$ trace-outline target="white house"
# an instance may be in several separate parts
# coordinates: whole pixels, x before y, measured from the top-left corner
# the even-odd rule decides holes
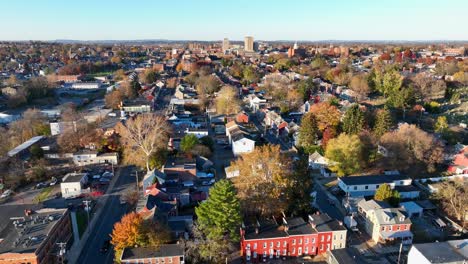
[[[192,134],[194,135],[199,139],[203,137],[208,136],[208,129],[198,128],[200,129],[192,128],[188,128],[185,130],[185,134]]]
[[[73,154],[73,161],[76,165],[81,166],[96,164],[101,164],[106,163],[116,165],[118,164],[118,153],[115,152],[111,153],[106,153],[100,154],[96,151],[84,151]]]
[[[391,188],[397,190],[400,194],[401,198],[406,199],[415,198],[419,197],[419,189],[412,185],[412,179],[407,176],[401,175],[387,175],[382,175],[356,176],[342,177],[338,179],[338,185],[345,193],[351,197],[356,197],[373,196],[378,188],[384,183],[389,184]]]
[[[468,257],[468,239],[463,239],[459,240],[454,240],[442,242],[427,243],[421,244],[413,244],[408,254],[407,264],[431,264],[435,263],[446,264],[463,264],[467,263]]]
[[[316,151],[314,153],[309,155],[309,167],[313,169],[319,169],[327,167],[329,163],[329,160]]]
[[[76,132],[77,128],[76,123],[75,121],[67,122],[55,121],[57,122],[50,122],[50,125],[51,135],[58,135],[62,133],[66,130],[72,130]]]
[[[255,141],[243,136],[239,137],[237,137],[232,139],[232,151],[234,155],[235,156],[239,156],[240,154],[249,153],[253,151],[255,147]]]
[[[86,184],[88,180],[88,177],[86,173],[70,173],[66,175],[65,176],[61,183],[61,189],[62,197],[65,198],[73,198],[77,197],[81,195]]]

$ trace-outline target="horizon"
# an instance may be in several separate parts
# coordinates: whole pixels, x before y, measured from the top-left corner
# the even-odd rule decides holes
[[[65,40],[88,41],[164,40],[185,41],[219,41],[226,37],[231,40],[242,41],[244,36],[253,36],[255,40],[272,41],[304,41],[309,42],[334,41],[468,41],[468,31],[462,29],[468,22],[467,16],[458,16],[452,11],[454,6],[459,10],[468,9],[468,2],[460,0],[450,0],[441,4],[437,0],[393,1],[387,0],[376,2],[370,0],[346,1],[342,0],[324,1],[312,1],[297,0],[286,3],[266,0],[251,2],[244,0],[238,2],[206,0],[201,3],[184,0],[177,0],[169,2],[155,2],[146,0],[130,5],[121,0],[94,2],[90,0],[81,1],[79,5],[53,0],[42,3],[30,0],[20,0],[0,4],[5,11],[0,20],[2,24],[10,26],[0,36],[0,41],[44,41]],[[19,13],[22,19],[17,20]]]

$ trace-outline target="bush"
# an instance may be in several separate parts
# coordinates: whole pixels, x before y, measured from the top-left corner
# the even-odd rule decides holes
[[[425,103],[424,108],[425,106],[426,111],[428,111],[430,113],[440,113],[440,104],[438,102],[432,101],[428,103]]]

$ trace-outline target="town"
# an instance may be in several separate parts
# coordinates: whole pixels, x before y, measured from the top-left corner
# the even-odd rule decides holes
[[[467,263],[468,256],[468,42],[278,41],[257,40],[254,35],[234,40],[220,36],[218,41],[0,41],[0,264],[87,263],[306,263],[349,264],[358,263],[418,264],[427,263]]]

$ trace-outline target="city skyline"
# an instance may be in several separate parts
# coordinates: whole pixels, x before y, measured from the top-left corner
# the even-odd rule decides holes
[[[400,1],[379,1],[359,0],[352,3],[345,1],[292,1],[287,4],[277,1],[256,1],[252,3],[243,0],[234,4],[229,1],[221,2],[207,0],[202,4],[184,0],[156,3],[144,0],[138,5],[129,5],[122,1],[102,1],[94,3],[88,0],[80,2],[80,5],[72,5],[68,2],[52,0],[40,4],[29,0],[20,0],[13,2],[0,4],[5,11],[0,22],[8,27],[0,36],[0,40],[108,40],[185,40],[216,41],[228,38],[233,41],[242,41],[245,36],[254,36],[255,40],[276,41],[274,40],[307,41],[345,40],[354,41],[434,41],[468,40],[468,33],[461,28],[468,23],[468,17],[454,15],[454,6],[458,10],[468,9],[468,2],[457,0],[442,2],[433,0]]]

